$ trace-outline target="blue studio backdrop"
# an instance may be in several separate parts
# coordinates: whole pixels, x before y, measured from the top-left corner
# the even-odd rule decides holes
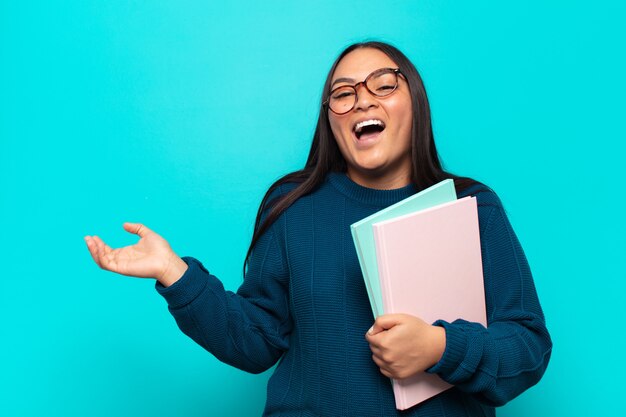
[[[101,271],[90,259],[82,236],[95,233],[115,247],[136,241],[121,229],[123,221],[141,221],[167,238],[178,254],[197,257],[232,290],[237,289],[257,207],[267,187],[279,176],[304,165],[314,129],[324,77],[337,54],[350,43],[371,38],[391,42],[403,50],[422,72],[431,101],[435,136],[446,169],[484,181],[499,193],[527,254],[555,345],[550,365],[542,382],[499,410],[499,416],[618,416],[625,372],[622,329],[626,284],[625,200],[620,177],[626,137],[623,121],[626,67],[623,54],[625,6],[621,1],[472,1],[256,2],[80,0],[0,2],[0,306],[3,325],[0,349],[0,416],[259,416],[264,404],[268,374],[250,375],[221,363],[180,332],[150,280],[133,279]]]

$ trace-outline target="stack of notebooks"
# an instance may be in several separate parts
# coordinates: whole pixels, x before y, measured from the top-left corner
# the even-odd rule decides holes
[[[479,230],[476,199],[472,197],[457,199],[453,181],[449,179],[435,185],[351,225],[352,234],[374,316],[392,313],[403,313],[418,317],[429,323],[442,319],[450,322],[460,318],[487,326]],[[397,409],[404,410],[452,387],[436,375],[423,372],[410,378],[392,381]]]

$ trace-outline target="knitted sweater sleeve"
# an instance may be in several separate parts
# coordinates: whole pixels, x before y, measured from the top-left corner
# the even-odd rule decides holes
[[[259,240],[251,254],[244,282],[236,293],[225,290],[220,280],[210,274],[200,262],[190,257],[183,258],[188,265],[188,269],[179,281],[167,288],[157,283],[155,288],[167,301],[169,310],[183,332],[221,361],[251,373],[260,373],[274,365],[288,347],[288,336],[291,330],[288,299],[288,273],[282,253],[277,243],[275,227],[271,227]]]
[[[498,199],[493,193],[489,193],[488,202],[481,207],[479,195],[479,220],[487,219],[481,225],[481,240],[488,327],[462,320],[450,323],[440,320],[433,324],[443,326],[446,332],[446,348],[441,360],[427,372],[435,373],[461,390],[473,395],[480,401],[492,406],[503,405],[540,380],[546,368],[550,357],[552,345],[526,257]]]

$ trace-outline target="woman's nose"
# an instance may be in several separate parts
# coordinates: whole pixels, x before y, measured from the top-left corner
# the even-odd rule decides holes
[[[377,102],[375,96],[373,96],[367,88],[364,83],[360,83],[355,86],[356,94],[356,98],[355,109],[366,110],[377,105]]]

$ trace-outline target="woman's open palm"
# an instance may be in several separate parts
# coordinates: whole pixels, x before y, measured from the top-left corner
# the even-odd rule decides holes
[[[91,255],[96,263],[103,269],[124,275],[162,280],[179,258],[173,251],[167,241],[144,225],[135,223],[124,223],[123,227],[127,231],[137,235],[141,238],[136,244],[120,248],[114,249],[107,245],[98,236],[86,236],[85,240]]]

